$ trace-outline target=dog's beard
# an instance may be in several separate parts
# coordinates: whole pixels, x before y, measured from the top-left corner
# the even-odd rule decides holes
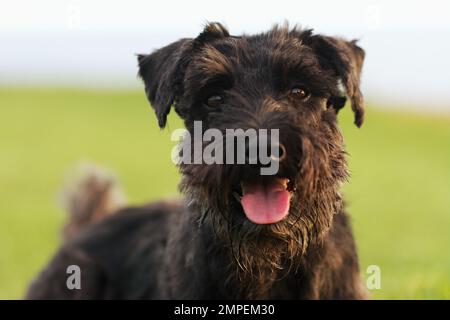
[[[274,224],[261,225],[252,223],[246,218],[240,203],[237,199],[231,196],[228,200],[228,204],[224,206],[222,201],[214,201],[211,197],[207,200],[199,195],[203,192],[197,188],[187,187],[182,183],[187,199],[193,207],[202,214],[197,217],[200,225],[205,224],[211,228],[215,234],[218,243],[226,248],[230,257],[230,264],[227,266],[232,283],[240,282],[240,294],[250,299],[266,298],[269,291],[275,281],[284,277],[301,266],[302,258],[309,248],[319,245],[331,226],[333,215],[342,209],[342,203],[341,198],[337,190],[328,190],[305,197],[303,192],[294,191],[289,214],[284,220]]]
[[[319,245],[331,227],[333,215],[342,211],[342,201],[339,192],[340,185],[347,177],[345,157],[340,145],[320,144],[305,137],[301,140],[302,148],[302,156],[294,157],[300,164],[292,164],[283,170],[283,174],[289,179],[288,189],[291,194],[289,213],[283,220],[272,224],[255,224],[247,218],[239,198],[236,194],[236,186],[242,182],[242,171],[226,165],[184,165],[180,167],[183,174],[180,188],[195,211],[199,212],[198,221],[211,227],[220,243],[227,248],[230,256],[229,276],[239,283],[240,294],[249,298],[265,298],[275,281],[289,274],[292,270],[296,271],[301,265],[302,257],[307,251],[309,247]]]

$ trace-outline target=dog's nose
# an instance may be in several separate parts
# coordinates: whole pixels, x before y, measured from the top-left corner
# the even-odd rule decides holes
[[[286,149],[284,145],[280,143],[278,145],[272,146],[272,150],[276,150],[277,147],[278,149],[278,155],[271,153],[271,160],[281,162],[286,159],[287,155]]]
[[[267,155],[273,161],[281,162],[285,160],[287,156],[287,152],[285,147],[282,143],[278,143],[274,145],[271,145]],[[252,144],[251,145],[247,145],[246,150],[245,159],[246,157],[246,163],[259,163],[260,158],[258,157],[262,156],[258,153],[258,151],[260,147],[255,144],[256,145]]]

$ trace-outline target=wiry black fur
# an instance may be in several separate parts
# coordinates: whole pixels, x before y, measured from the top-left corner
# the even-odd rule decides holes
[[[361,126],[364,114],[363,99],[358,85],[365,52],[354,43],[337,38],[315,35],[309,30],[277,26],[268,32],[252,36],[232,37],[222,25],[212,22],[196,39],[182,39],[149,55],[139,55],[139,74],[144,81],[147,96],[156,113],[160,127],[164,127],[172,105],[184,121],[187,129],[192,133],[194,121],[202,120],[204,129],[216,128],[224,132],[228,128],[280,129],[280,140],[287,152],[287,159],[281,163],[277,176],[289,179],[288,190],[293,194],[288,218],[275,224],[257,225],[247,220],[237,196],[241,182],[267,178],[259,176],[258,166],[181,164],[182,181],[179,187],[185,196],[183,204],[157,204],[149,207],[127,209],[80,234],[78,238],[64,246],[29,291],[29,298],[260,298],[364,298],[367,294],[360,284],[358,263],[354,242],[339,190],[348,177],[342,134],[337,126],[336,114],[349,97],[355,116],[355,125]],[[64,289],[67,264],[79,264],[87,272],[88,286],[76,293]],[[299,101],[289,95],[289,90],[296,86],[306,87],[311,94],[309,98]],[[206,97],[220,93],[225,101],[218,109],[205,105]]]

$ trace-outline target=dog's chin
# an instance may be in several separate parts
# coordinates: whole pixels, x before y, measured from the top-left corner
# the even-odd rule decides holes
[[[251,179],[246,179],[241,182],[237,192],[237,198],[242,208],[243,213],[248,221],[256,225],[273,225],[281,222],[286,219],[289,214],[292,193],[289,189],[289,179],[282,177],[258,177]]]

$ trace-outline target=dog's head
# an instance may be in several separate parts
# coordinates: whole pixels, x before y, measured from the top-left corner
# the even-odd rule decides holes
[[[364,115],[363,99],[359,87],[364,51],[353,41],[313,34],[311,30],[290,29],[286,27],[276,27],[268,32],[250,36],[232,36],[220,23],[209,23],[199,36],[193,39],[182,39],[148,55],[138,55],[139,75],[143,79],[147,96],[156,113],[160,128],[165,126],[167,116],[172,106],[184,121],[187,129],[194,136],[194,121],[202,121],[202,132],[214,127],[225,135],[226,129],[278,129],[279,139],[268,144],[270,149],[279,151],[270,159],[279,163],[275,175],[263,176],[260,170],[263,165],[259,161],[255,164],[180,164],[183,180],[181,187],[200,207],[203,214],[211,213],[216,228],[219,232],[248,245],[263,241],[268,245],[278,245],[281,240],[288,248],[287,254],[292,256],[306,248],[306,244],[317,239],[328,230],[333,214],[340,210],[339,186],[347,177],[345,154],[342,137],[337,125],[337,113],[349,99],[354,113],[355,124],[360,128]]]

